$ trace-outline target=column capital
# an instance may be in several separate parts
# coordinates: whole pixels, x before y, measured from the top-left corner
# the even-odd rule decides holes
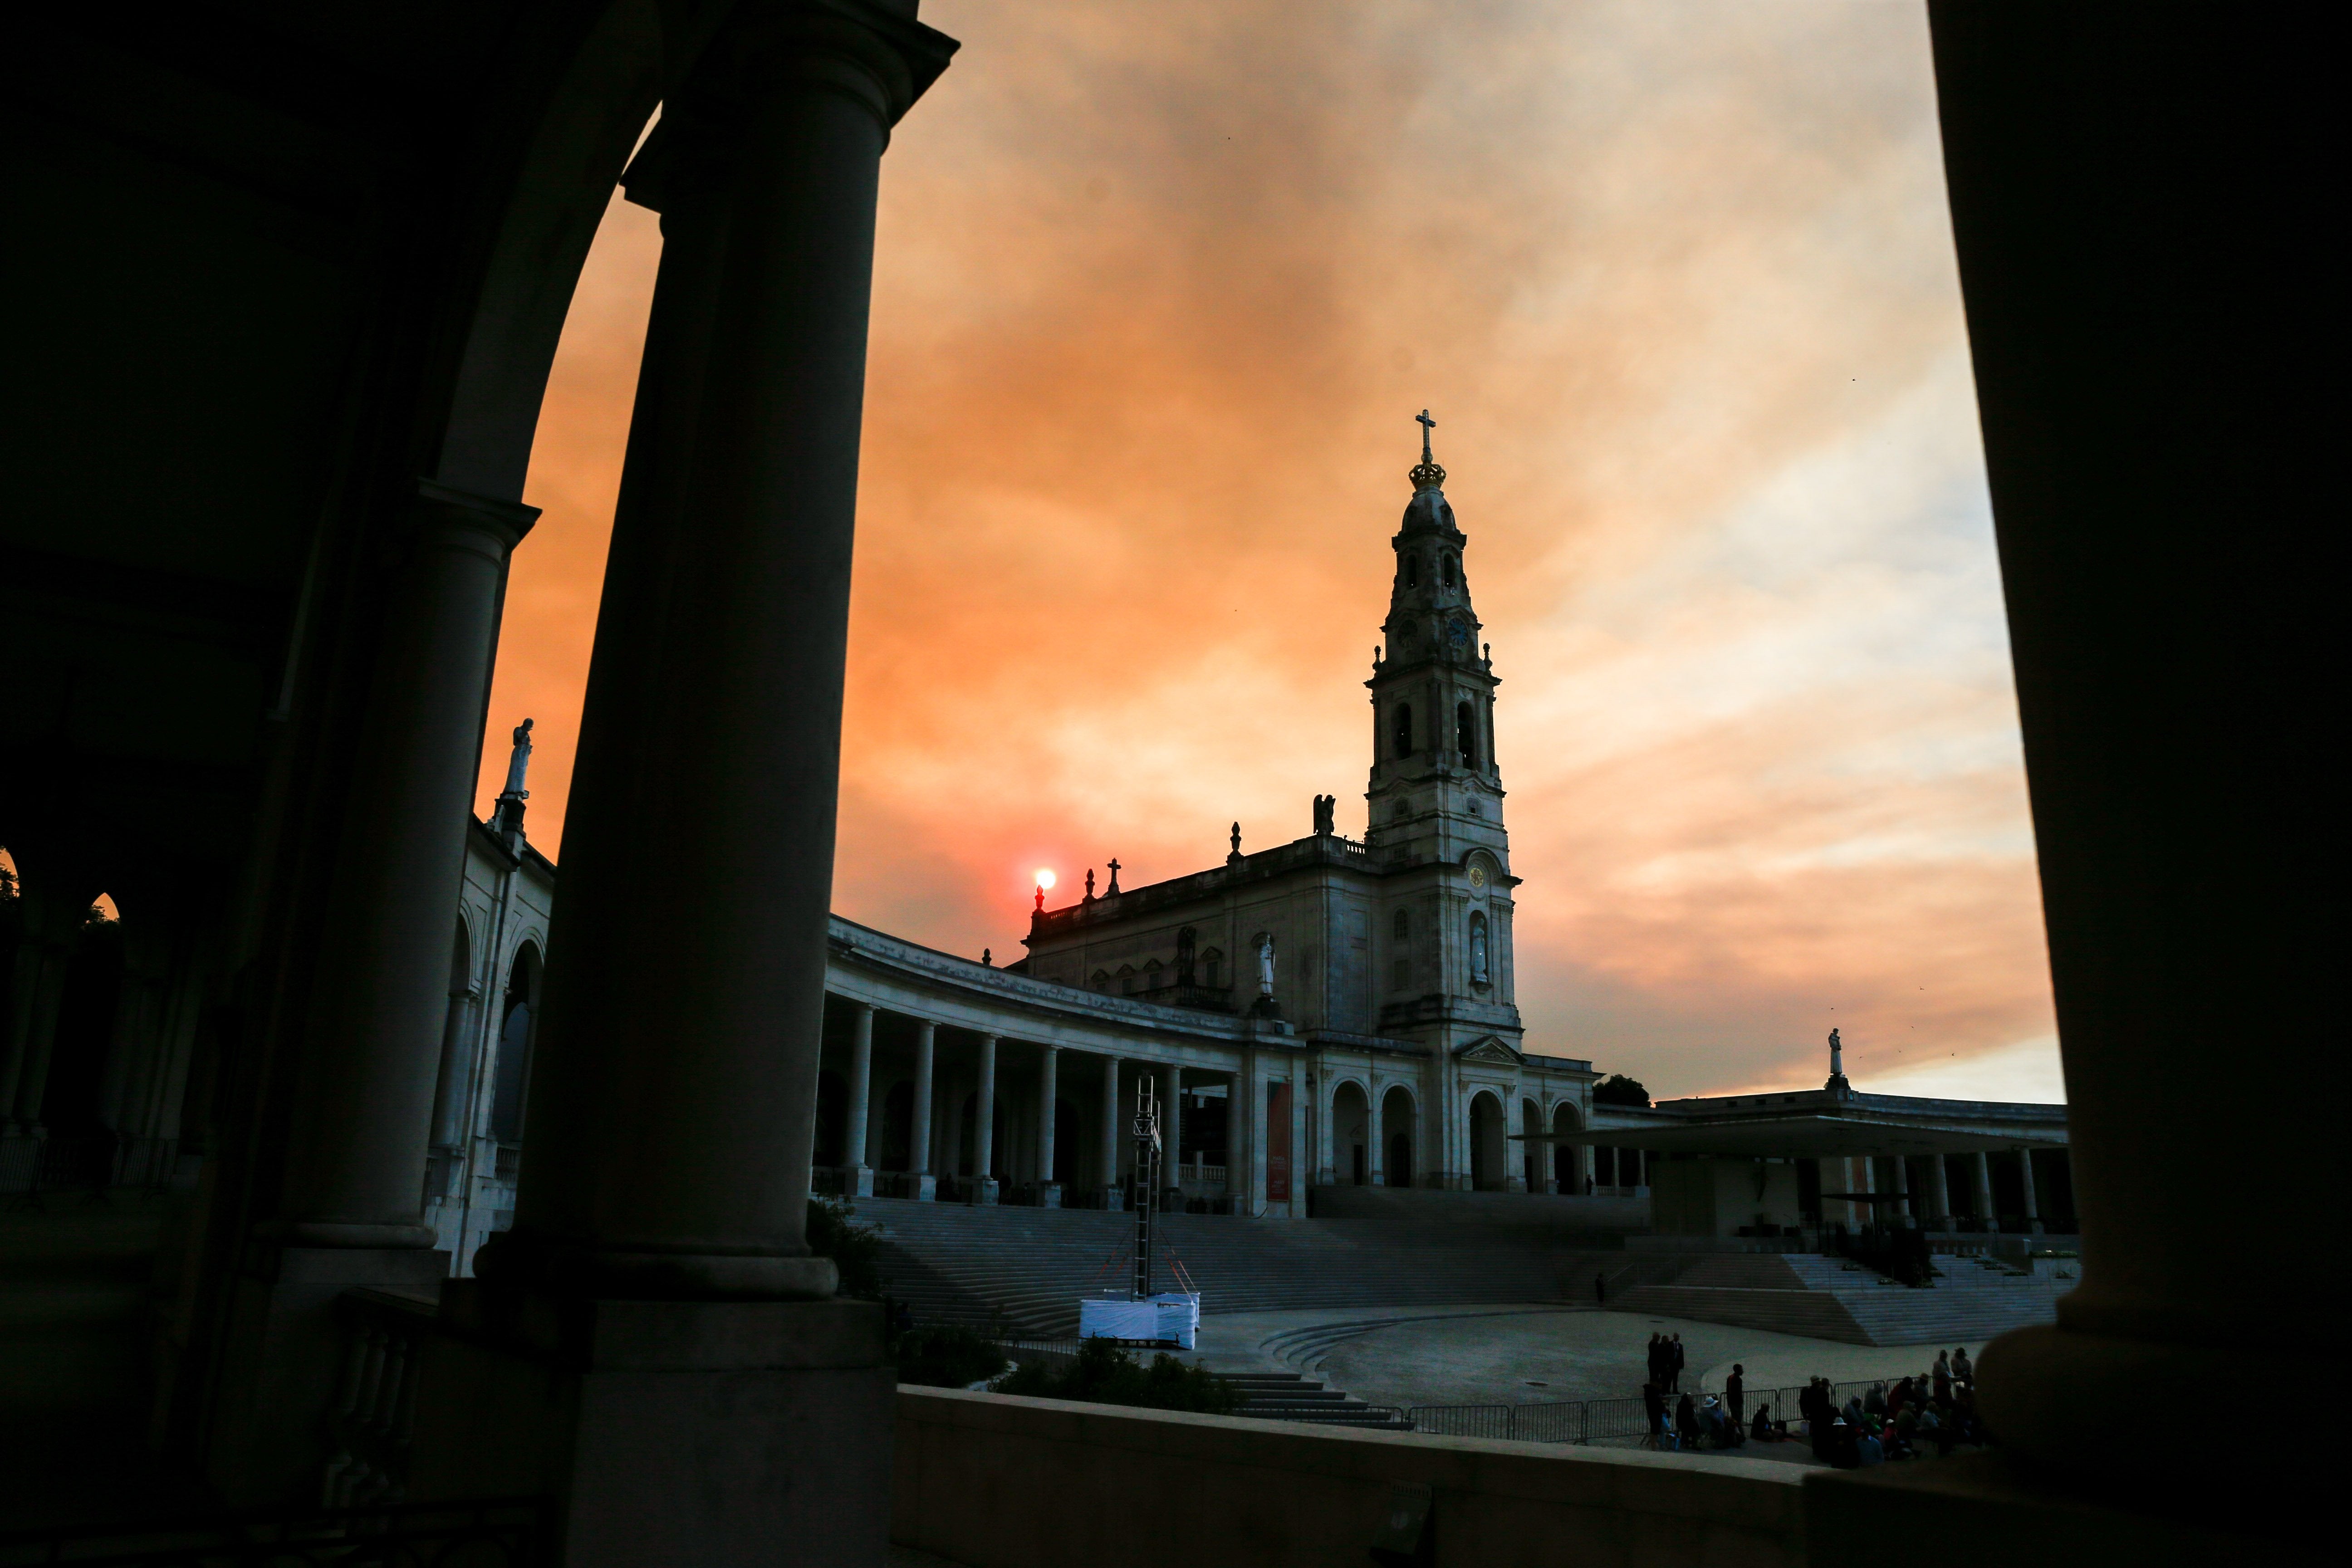
[[[733,171],[734,155],[753,107],[782,86],[792,85],[837,92],[874,116],[885,146],[895,125],[946,68],[960,42],[914,19],[914,5],[898,7],[864,0],[742,0],[704,52],[686,81],[665,101],[664,115],[621,177],[627,200],[659,213],[672,202],[720,190]]]
[[[496,543],[500,562],[526,537],[541,513],[541,509],[512,500],[481,495],[426,478],[416,480],[417,518],[420,528],[452,527],[483,533]]]

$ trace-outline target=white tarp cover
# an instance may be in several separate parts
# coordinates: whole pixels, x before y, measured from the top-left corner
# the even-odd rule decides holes
[[[1084,1298],[1080,1302],[1080,1337],[1172,1342],[1185,1349],[1194,1348],[1200,1315],[1198,1294],[1171,1292],[1142,1300]]]

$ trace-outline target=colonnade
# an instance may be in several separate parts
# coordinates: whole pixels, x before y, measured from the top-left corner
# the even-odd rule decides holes
[[[1822,1199],[1823,1220],[1856,1226],[1890,1221],[1932,1230],[1997,1229],[2003,1220],[2019,1220],[2030,1234],[2044,1233],[2043,1174],[2038,1176],[2032,1148],[2020,1145],[2009,1151],[1977,1150],[1954,1155],[1828,1157],[1818,1162],[1824,1195],[1833,1192],[1857,1194],[1848,1199],[1827,1194]],[[2013,1156],[2017,1165],[2018,1208],[2004,1215],[1995,1196],[1994,1155]],[[1955,1194],[1948,1161],[1959,1160],[1967,1184],[1960,1194]],[[1911,1165],[1914,1158],[1924,1160],[1925,1187],[1914,1194]],[[1966,1199],[1956,1207],[1956,1195]]]
[[[936,1114],[943,1100],[938,1020],[908,1014],[913,1037],[907,1150],[902,1170],[886,1170],[882,1125],[875,1107],[877,1085],[875,1042],[877,1004],[854,1000],[845,1005],[849,1015],[839,1165],[821,1168],[820,1184],[836,1181],[844,1196],[897,1195],[926,1202],[939,1198],[943,1179],[961,1200],[986,1205],[1005,1201],[1010,1171],[1026,1162],[1034,1176],[1020,1184],[1022,1200],[1050,1208],[1077,1204],[1119,1208],[1129,1201],[1129,1184],[1120,1173],[1134,1138],[1135,1072],[1154,1073],[1164,1153],[1160,1201],[1170,1205],[1186,1197],[1179,1167],[1184,1137],[1182,1065],[1037,1042],[1034,1100],[1010,1120],[1028,1122],[1024,1150],[1000,1148],[996,1130],[1007,1100],[999,1079],[1010,1041],[1000,1033],[966,1029],[973,1042],[968,1073],[950,1079],[955,1092],[945,1096],[946,1116]],[[1101,1074],[1096,1092],[1099,1131],[1092,1181],[1081,1194],[1054,1176],[1065,1151],[1058,1146],[1055,1110],[1071,1085],[1061,1059],[1066,1055],[1095,1058]],[[1195,1068],[1195,1089],[1202,1078],[1220,1080],[1230,1097],[1239,1075]],[[962,1110],[971,1109],[971,1146],[965,1147]]]

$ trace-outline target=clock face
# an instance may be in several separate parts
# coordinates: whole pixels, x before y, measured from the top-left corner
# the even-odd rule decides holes
[[[1486,882],[1486,873],[1483,866],[1473,866],[1468,871],[1468,879],[1472,888],[1483,888]]]
[[[1470,637],[1469,629],[1465,624],[1460,621],[1450,622],[1447,635],[1453,645],[1458,648],[1466,646]]]

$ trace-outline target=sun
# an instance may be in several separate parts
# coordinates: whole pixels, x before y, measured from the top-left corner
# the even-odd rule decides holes
[[[1035,874],[1036,885],[1042,889],[1050,889],[1055,886],[1057,879],[1055,872],[1050,868],[1039,868]]]

